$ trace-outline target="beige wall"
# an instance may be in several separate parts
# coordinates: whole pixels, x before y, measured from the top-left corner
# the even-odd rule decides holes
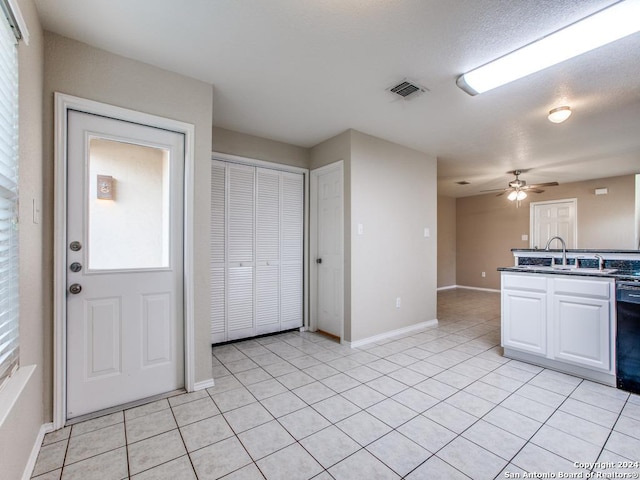
[[[436,159],[425,154],[360,132],[351,131],[351,161],[350,182],[351,214],[350,230],[351,252],[351,341],[356,341],[436,318],[436,280],[437,232]],[[363,224],[364,235],[357,235],[357,224]],[[423,232],[425,227],[430,229],[430,238],[425,238]],[[396,308],[396,297],[401,297],[401,308]]]
[[[42,273],[42,278],[53,279],[52,264],[53,226],[53,117],[53,92],[60,92],[185,122],[195,124],[195,156],[194,189],[195,201],[194,226],[196,234],[194,239],[195,331],[195,382],[211,379],[211,356],[209,336],[210,300],[209,277],[210,179],[210,160],[212,140],[213,87],[208,84],[94,48],[88,45],[54,34],[45,32],[44,93],[45,131],[44,156],[45,169],[44,176],[45,188],[46,250],[47,268]],[[46,351],[47,378],[51,380],[52,342],[51,299],[49,294],[46,305],[47,318]],[[50,381],[45,393],[46,411],[49,417],[52,409],[52,390]]]
[[[457,198],[457,229],[456,281],[458,285],[500,289],[500,278],[496,268],[514,263],[511,248],[529,248],[529,241],[521,241],[522,234],[529,235],[529,216],[530,202],[577,198],[578,248],[609,249],[635,249],[635,175],[624,176],[570,183],[548,188],[542,194],[530,194],[518,208],[503,196],[497,198],[494,194]],[[594,189],[608,187],[608,195],[594,195]],[[486,278],[481,277],[481,271],[486,271]]]
[[[309,168],[309,158],[310,154],[309,149],[285,143],[221,128],[214,126],[212,138],[213,143],[212,148],[213,152],[230,154],[303,168]]]
[[[45,304],[52,277],[42,273],[47,271],[43,256],[43,249],[48,239],[44,238],[43,222],[33,223],[33,200],[40,209],[43,199],[42,131],[43,39],[41,26],[32,0],[19,0],[18,4],[26,21],[31,43],[27,46],[22,40],[18,45],[19,65],[19,150],[20,232],[19,237],[20,261],[20,366],[36,365],[35,370],[4,422],[0,427],[0,464],[3,470],[2,477],[11,480],[21,478],[41,426],[50,416],[50,411],[43,407],[43,399],[50,384],[43,356],[44,345],[51,340],[45,336],[45,324],[50,317],[50,307]]]
[[[437,222],[438,227],[437,246],[437,284],[438,288],[456,285],[456,199],[452,197],[438,196],[437,200],[438,204],[437,209],[437,213],[438,217]]]

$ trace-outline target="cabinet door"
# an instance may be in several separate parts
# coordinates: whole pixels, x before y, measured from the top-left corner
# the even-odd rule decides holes
[[[609,316],[609,301],[605,300],[563,295],[553,295],[554,322],[553,329],[553,355],[556,359],[584,366],[606,370],[610,370],[610,339]]]
[[[502,299],[502,346],[511,348],[526,352],[544,356],[547,352],[546,343],[546,327],[547,317],[546,313],[547,297],[546,293],[514,290],[503,290]]]

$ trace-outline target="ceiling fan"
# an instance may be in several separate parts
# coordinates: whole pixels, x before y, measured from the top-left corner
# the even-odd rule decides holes
[[[515,179],[509,182],[508,187],[503,189],[482,190],[481,192],[493,192],[498,191],[497,196],[501,196],[508,192],[508,200],[521,202],[520,201],[527,197],[527,192],[540,193],[544,192],[541,187],[559,186],[559,182],[550,182],[527,185],[526,181],[519,179],[519,175],[520,175],[527,170],[514,170],[514,171],[507,172],[515,175]]]

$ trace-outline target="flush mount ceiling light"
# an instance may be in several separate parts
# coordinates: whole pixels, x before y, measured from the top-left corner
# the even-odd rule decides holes
[[[626,0],[613,5],[504,56],[460,76],[457,80],[457,85],[471,95],[482,93],[541,70],[640,31],[640,0]]]
[[[570,106],[560,106],[549,111],[548,120],[553,123],[561,123],[568,119],[572,112]]]

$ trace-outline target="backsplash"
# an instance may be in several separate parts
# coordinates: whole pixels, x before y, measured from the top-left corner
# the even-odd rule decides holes
[[[552,266],[552,259],[556,265],[562,264],[562,256],[554,252],[547,257],[534,256],[526,256],[526,252],[519,251],[516,253],[514,252],[518,259],[518,265],[527,265]],[[605,259],[603,268],[612,269],[617,269],[619,274],[623,274],[630,275],[630,274],[640,272],[640,260]],[[580,258],[580,266],[586,268],[598,268],[598,260],[594,258]],[[575,265],[576,258],[567,258],[567,265]]]

